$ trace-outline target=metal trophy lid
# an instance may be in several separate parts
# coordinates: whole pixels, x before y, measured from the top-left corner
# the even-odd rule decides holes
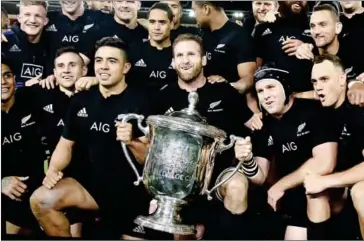
[[[167,115],[161,115],[149,116],[147,119],[147,123],[152,125],[164,127],[176,130],[186,131],[187,132],[209,137],[212,138],[226,138],[227,134],[223,131],[215,127],[208,124],[205,118],[201,116],[197,110],[195,109],[198,102],[198,96],[197,92],[191,92],[188,96],[189,105],[188,108],[183,109],[180,111],[175,111]]]

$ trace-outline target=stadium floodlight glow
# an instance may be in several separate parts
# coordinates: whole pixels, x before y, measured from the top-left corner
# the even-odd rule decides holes
[[[189,17],[194,18],[195,16],[195,12],[193,10],[189,10],[189,15],[188,13]]]

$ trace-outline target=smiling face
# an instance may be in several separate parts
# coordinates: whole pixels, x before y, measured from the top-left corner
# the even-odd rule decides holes
[[[254,17],[258,22],[263,22],[267,13],[270,11],[278,10],[277,9],[277,7],[278,3],[274,1],[252,1],[252,9]]]
[[[5,64],[1,64],[2,81],[1,84],[1,99],[2,103],[6,103],[8,101],[14,96],[15,90],[15,77],[9,66]]]
[[[307,6],[307,1],[286,1],[282,4],[286,4],[287,7],[292,14],[300,14],[304,11],[306,10]]]
[[[338,34],[341,32],[341,27],[340,23],[336,22],[334,18],[330,12],[326,10],[321,10],[323,11],[317,11],[312,13],[310,21],[310,25],[311,33],[317,47],[322,48],[324,48],[328,46],[333,43]]]
[[[123,22],[127,22],[128,23],[135,19],[137,19],[138,12],[141,6],[141,2],[139,1],[113,1],[113,9],[114,7],[115,16]]]
[[[48,22],[48,18],[46,17],[47,13],[45,8],[41,5],[28,5],[20,4],[18,20],[19,21],[21,30],[25,32],[28,36],[36,36],[40,35],[44,27]]]
[[[207,61],[206,57],[202,55],[202,50],[199,44],[192,40],[183,40],[174,45],[173,51],[174,53],[173,60],[173,64],[179,78],[184,82],[189,83],[196,79],[196,78],[202,74],[202,68],[206,65]]]
[[[283,114],[285,105],[286,98],[287,98],[283,87],[281,83],[278,81],[274,79],[262,79],[257,82],[255,86],[257,92],[258,98],[260,104],[270,115],[277,116]]]
[[[107,88],[110,88],[118,84],[123,80],[125,75],[129,70],[131,66],[126,60],[125,53],[121,50],[115,47],[103,46],[98,49],[95,54],[95,61],[94,66],[96,78],[99,80],[99,84]]]
[[[60,3],[62,10],[62,11],[71,15],[75,14],[81,7],[81,6],[83,3],[83,1],[81,0],[61,0]]]
[[[67,89],[74,87],[74,85],[78,79],[79,79],[87,73],[87,70],[84,65],[82,58],[78,54],[71,52],[67,52],[62,54],[55,59],[55,63],[54,74],[59,85]]]

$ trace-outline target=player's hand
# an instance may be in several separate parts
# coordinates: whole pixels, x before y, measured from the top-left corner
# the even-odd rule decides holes
[[[312,51],[314,47],[312,44],[303,43],[298,47],[295,53],[296,58],[299,59],[305,59],[310,60],[314,59],[314,55],[313,55]]]
[[[25,82],[25,86],[28,87],[33,86],[31,85],[39,84],[42,76],[42,74],[40,75],[35,77]]]
[[[250,161],[253,155],[252,150],[252,145],[250,137],[245,137],[247,138],[239,138],[235,143],[234,149],[235,151],[235,157],[240,161]]]
[[[217,75],[214,75],[207,77],[207,81],[210,83],[214,84],[215,83],[227,82],[227,80],[221,76]]]
[[[128,145],[131,143],[132,139],[132,124],[128,123],[126,123],[116,122],[115,127],[117,128],[117,132],[116,134],[117,138],[116,139]]]
[[[279,17],[280,13],[279,12],[274,10],[275,11],[268,11],[265,16],[263,20],[263,22],[274,23],[276,20],[278,15]]]
[[[245,123],[245,126],[252,130],[252,131],[259,130],[263,127],[263,123],[262,120],[263,116],[261,112],[259,113],[254,113],[252,117]]]
[[[362,82],[358,82],[351,86],[352,87],[348,90],[347,94],[349,101],[352,105],[357,105],[361,107],[364,107],[364,83]]]
[[[285,190],[280,187],[279,184],[274,184],[268,191],[268,204],[272,207],[274,211],[277,211],[277,204],[280,199],[284,196]]]
[[[7,44],[8,41],[5,35],[2,33],[1,38],[1,42],[6,42]]]
[[[56,85],[57,85],[56,80],[54,75],[51,75],[46,78],[47,79],[40,80],[39,84],[43,87],[41,88],[54,89]]]
[[[282,51],[283,49],[285,53],[289,55],[287,56],[295,56],[295,54],[299,46],[300,46],[304,43],[300,40],[296,39],[289,39],[285,41],[284,41],[282,45]]]
[[[306,190],[306,194],[315,194],[320,193],[327,189],[328,188],[325,179],[325,177],[315,174],[308,174],[305,178],[304,182],[304,186]]]
[[[62,179],[63,175],[63,173],[51,167],[50,167],[47,172],[42,184],[46,187],[46,188],[51,189]]]
[[[76,81],[75,86],[76,93],[79,92],[83,91],[88,90],[93,86],[97,84],[98,84],[97,78],[93,77],[81,77],[80,79]]]
[[[12,199],[12,200],[21,201],[20,197],[25,191],[26,193],[27,185],[22,182],[25,181],[29,179],[29,176],[25,177],[11,176],[7,177],[5,177],[3,178],[1,183],[2,185],[1,190],[2,188],[2,193]]]

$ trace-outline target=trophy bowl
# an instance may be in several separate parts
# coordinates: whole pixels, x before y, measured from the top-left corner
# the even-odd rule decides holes
[[[145,116],[134,114],[127,114],[122,116],[122,122],[125,123],[133,119],[137,119],[139,129],[149,138],[150,142],[145,162],[142,176],[140,176],[127,151],[126,145],[122,142],[122,148],[127,159],[137,176],[137,181],[133,184],[138,185],[142,182],[147,190],[154,198],[157,202],[157,210],[149,216],[140,216],[136,218],[135,223],[142,226],[153,229],[174,234],[187,235],[196,233],[194,225],[190,225],[184,224],[180,214],[181,208],[193,200],[199,195],[207,194],[208,198],[212,199],[211,193],[231,178],[239,169],[242,163],[239,163],[233,172],[226,178],[209,190],[208,189],[214,165],[215,155],[232,147],[238,137],[230,136],[230,143],[226,145],[224,142],[226,139],[226,133],[218,128],[207,124],[205,119],[201,117],[195,109],[196,104],[198,100],[198,96],[196,92],[189,93],[189,107],[180,111],[174,112],[168,115],[158,115],[150,116],[146,119],[147,127],[141,126]]]

